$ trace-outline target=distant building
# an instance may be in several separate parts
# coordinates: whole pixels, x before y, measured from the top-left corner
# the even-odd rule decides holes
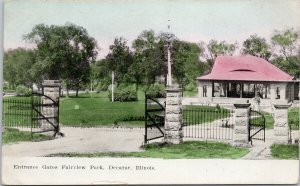
[[[283,101],[288,101],[299,100],[299,81],[290,75],[283,71],[264,59],[249,55],[244,56],[221,56],[217,57],[210,73],[206,75],[198,77],[198,97],[201,98],[200,101],[215,103],[233,102],[237,99],[252,99],[256,95],[260,97],[262,101],[271,103],[278,100]]]

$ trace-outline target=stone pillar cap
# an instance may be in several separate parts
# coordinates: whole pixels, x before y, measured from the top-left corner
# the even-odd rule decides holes
[[[60,80],[43,80],[42,86],[43,84],[43,86],[54,87],[61,86],[61,84]]]
[[[273,105],[276,109],[288,109],[292,104],[291,103],[283,102],[279,103],[279,102]]]
[[[252,104],[242,101],[244,102],[238,102],[234,103],[234,106],[237,108],[247,108]]]
[[[175,92],[180,91],[183,89],[179,88],[179,85],[175,84],[173,85],[168,85],[166,89],[166,90],[170,92],[174,91]]]

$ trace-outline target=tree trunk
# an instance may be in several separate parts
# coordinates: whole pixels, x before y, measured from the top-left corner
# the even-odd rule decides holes
[[[138,92],[139,84],[140,83],[136,83],[136,92]]]
[[[69,91],[68,87],[66,87],[67,95],[68,98],[69,96]]]
[[[76,88],[76,97],[78,97],[78,94],[79,88]]]

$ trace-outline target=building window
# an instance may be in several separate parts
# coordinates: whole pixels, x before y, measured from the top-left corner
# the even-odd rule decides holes
[[[207,97],[207,85],[203,85],[203,97]]]
[[[280,99],[280,87],[276,87],[276,99]]]

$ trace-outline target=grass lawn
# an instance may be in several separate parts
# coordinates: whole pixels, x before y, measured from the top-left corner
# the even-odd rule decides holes
[[[292,130],[299,130],[300,116],[300,109],[297,107],[293,107],[295,108],[290,108],[288,114],[288,118],[289,126],[290,124]]]
[[[140,127],[144,125],[144,111],[145,107],[144,98],[144,93],[140,90],[138,94],[139,101],[135,102],[111,102],[108,98],[108,92],[92,93],[92,99],[90,93],[79,94],[79,98],[73,97],[65,98],[61,98],[60,105],[60,123],[66,126],[73,126],[78,127],[82,126],[87,127],[111,125],[116,123],[122,126],[135,126]],[[31,108],[27,107],[30,102],[30,97],[5,97],[3,103],[4,114],[8,111],[12,114],[5,114],[4,120],[7,127],[20,126],[30,127],[31,123],[31,115],[30,117]],[[230,116],[230,110],[208,106],[186,106],[185,109],[193,110],[197,110],[195,113],[189,112],[184,113],[185,120],[198,120],[194,122],[185,122],[188,123],[203,123],[212,121]],[[289,111],[289,123],[294,130],[299,130],[299,119],[300,115],[299,108],[291,108]],[[266,127],[272,129],[274,125],[274,121],[272,115],[266,112],[262,112],[265,117]],[[22,108],[15,106],[22,101],[28,102]],[[7,100],[13,101],[8,105]],[[18,115],[14,115],[17,113],[22,114],[22,116]]]
[[[198,124],[205,123],[228,117],[232,116],[231,115],[231,110],[225,109],[225,108],[209,106],[200,106],[188,105],[183,109],[183,113],[184,121],[186,125],[193,124]]]
[[[78,98],[72,97],[66,98],[62,98],[60,103],[60,121],[63,125],[68,126],[74,126],[78,127],[82,126],[86,127],[111,125],[115,123],[122,126],[144,126],[144,114],[145,110],[144,95],[142,92],[139,92],[139,101],[135,102],[111,102],[108,98],[108,92],[102,92],[98,94],[94,93],[93,92],[92,99],[90,93],[84,94],[80,94]],[[197,110],[201,111],[199,117],[203,118],[200,123],[211,121],[229,116],[230,114],[229,110],[223,109],[216,110],[216,107],[204,106],[186,106],[187,109]],[[186,119],[195,118],[190,115],[191,117],[187,116]]]
[[[9,127],[13,127],[17,126],[22,127],[20,126],[26,127],[30,127],[31,125],[31,114],[32,108],[31,101],[31,97],[26,97],[10,96],[12,97],[7,97],[3,98],[3,111],[4,115],[3,120],[5,124],[5,126]]]
[[[283,159],[299,159],[299,146],[297,145],[285,145],[273,144],[271,147],[271,153],[274,158]]]
[[[300,115],[300,111],[299,108],[292,108],[288,110],[288,122],[292,129],[293,130],[299,130]],[[265,119],[266,128],[271,129],[275,128],[274,127],[274,121],[273,117],[270,113],[262,111],[261,113],[264,115]]]
[[[216,142],[194,141],[188,141],[181,144],[171,145],[154,144],[150,144],[145,146],[145,151],[141,152],[109,152],[89,153],[91,154],[85,153],[64,153],[51,155],[49,156],[68,157],[130,157],[151,158],[177,159],[186,158],[191,159],[210,158],[233,159],[239,158],[245,156],[249,151],[249,149],[245,148],[232,147],[228,144]]]
[[[32,137],[30,132],[22,131],[17,130],[19,129],[9,128],[4,128],[2,135],[2,143],[5,144],[14,143],[22,141],[40,141],[53,139],[52,136],[49,136],[41,134],[33,134]]]
[[[144,97],[139,93],[139,101],[135,102],[111,102],[108,98],[108,92],[102,92],[98,94],[93,92],[92,99],[90,93],[84,94],[79,94],[79,98],[72,97],[66,98],[62,98],[60,102],[60,121],[63,125],[72,126],[86,126],[86,127],[98,125],[110,125],[115,123],[122,124],[121,121],[125,121],[131,118],[136,118],[134,120],[138,120],[144,116]],[[141,125],[145,123],[142,121],[138,122],[134,121],[136,122],[132,122],[132,125]]]
[[[197,95],[198,93],[197,89],[196,91],[183,91],[183,97],[193,97]]]
[[[274,121],[273,117],[270,113],[262,111],[261,113],[262,113],[265,118],[265,127],[268,129],[273,129],[274,127]]]

